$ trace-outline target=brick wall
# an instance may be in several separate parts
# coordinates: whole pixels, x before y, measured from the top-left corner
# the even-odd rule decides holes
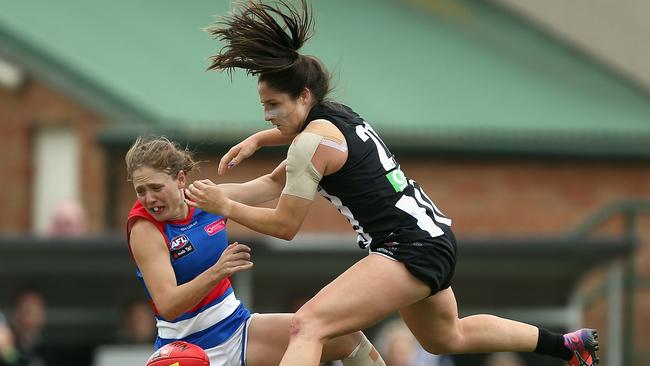
[[[0,88],[0,139],[3,149],[0,159],[0,170],[5,173],[0,192],[0,200],[5,206],[0,213],[0,232],[24,233],[30,231],[32,224],[31,214],[33,170],[32,135],[35,128],[42,125],[60,125],[71,126],[76,130],[80,140],[81,164],[82,169],[80,186],[82,202],[88,211],[90,230],[97,231],[103,229],[103,216],[105,200],[105,171],[103,150],[94,139],[97,128],[102,122],[98,116],[42,84],[29,80],[20,89],[12,91]]]
[[[555,233],[569,230],[600,208],[613,200],[633,197],[650,198],[650,170],[645,167],[646,162],[630,163],[623,162],[518,160],[514,159],[450,159],[444,160],[408,157],[400,160],[403,169],[408,176],[418,181],[441,210],[453,219],[456,232],[460,235],[524,234]],[[192,174],[190,178],[209,178],[217,182],[233,181],[237,182],[255,178],[264,172],[269,172],[282,158],[278,156],[261,155],[244,163],[225,177],[216,177],[216,167],[219,156],[202,156],[212,162],[203,164],[199,173]],[[346,220],[325,200],[319,197],[313,207],[303,227],[304,231],[330,231],[345,232],[351,230]],[[135,199],[132,187],[125,183],[120,186],[120,205],[124,208]],[[117,221],[123,220],[124,214],[119,212]],[[125,182],[125,178],[120,178],[120,182]]]

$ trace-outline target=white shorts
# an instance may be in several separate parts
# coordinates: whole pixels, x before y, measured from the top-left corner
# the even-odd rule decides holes
[[[234,333],[228,340],[216,347],[208,349],[204,349],[210,360],[210,366],[245,366],[245,359],[247,342],[248,330],[251,321],[255,314],[252,314]]]

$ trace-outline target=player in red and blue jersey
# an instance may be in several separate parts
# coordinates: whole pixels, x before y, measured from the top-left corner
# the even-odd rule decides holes
[[[142,280],[150,300],[157,323],[158,335],[155,345],[156,349],[176,340],[183,340],[201,346],[208,354],[212,366],[277,365],[288,345],[291,314],[251,314],[235,296],[228,277],[233,274],[253,267],[249,246],[237,243],[227,244],[226,218],[187,205],[183,193],[186,183],[186,174],[196,166],[191,154],[166,138],[137,139],[126,156],[127,175],[137,193],[137,199],[128,216],[127,233],[129,249],[137,267],[137,275]],[[322,357],[323,361],[340,360],[347,366],[361,366],[384,365],[383,360],[360,331],[328,340]],[[223,185],[231,198],[250,203],[263,201],[271,192],[254,188],[253,182],[241,189],[241,185]]]
[[[221,255],[228,247],[225,228],[225,219],[198,209],[190,208],[186,218],[179,220],[159,222],[150,214],[140,201],[136,201],[129,215],[128,230],[140,219],[148,220],[160,231],[168,248],[173,271],[179,284],[184,284],[195,278],[218,262]],[[168,321],[154,305],[153,310],[157,321],[158,333],[156,348],[180,339],[196,344],[205,349],[211,349],[222,344],[234,334],[250,317],[250,313],[235,296],[228,277],[220,280],[198,303],[188,310]],[[242,269],[249,267],[247,248],[241,244],[232,248],[231,251],[238,253],[243,264]],[[142,272],[138,269],[137,275],[144,283]]]

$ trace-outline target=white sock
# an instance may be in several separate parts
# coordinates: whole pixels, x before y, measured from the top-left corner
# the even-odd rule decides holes
[[[349,356],[342,360],[341,360],[344,366],[385,366],[384,361],[375,348],[362,333],[362,339],[359,344],[352,352]]]

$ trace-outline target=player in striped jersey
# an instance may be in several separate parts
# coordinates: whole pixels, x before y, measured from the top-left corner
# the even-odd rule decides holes
[[[283,0],[273,5],[251,2],[208,29],[213,37],[225,42],[209,69],[230,71],[239,67],[258,77],[258,91],[266,119],[277,128],[262,132],[236,147],[221,163],[230,164],[232,155],[241,153],[239,161],[261,145],[291,143],[285,161],[269,176],[286,182],[275,208],[260,208],[230,200],[220,188],[208,181],[199,181],[190,185],[187,194],[193,206],[224,215],[256,231],[289,240],[298,232],[318,190],[348,218],[357,234],[359,245],[371,253],[338,277],[301,308],[293,318],[290,343],[280,365],[317,365],[324,343],[335,335],[365,328],[398,310],[408,326],[425,349],[433,353],[496,352],[500,351],[535,352],[565,359],[571,365],[596,366],[596,331],[586,329],[564,335],[554,333],[526,324],[488,315],[477,315],[459,319],[456,300],[451,286],[456,260],[456,243],[451,227],[451,220],[442,213],[416,182],[405,175],[397,160],[370,125],[349,107],[326,100],[329,76],[323,65],[315,57],[301,55],[298,51],[312,34],[312,17],[305,1],[300,9]]]
[[[144,285],[156,318],[158,334],[155,344],[156,349],[176,340],[184,340],[202,347],[208,355],[212,366],[254,366],[277,365],[288,344],[291,314],[251,314],[235,296],[229,280],[230,275],[253,267],[249,247],[238,243],[228,244],[226,232],[226,218],[187,205],[182,194],[186,184],[186,175],[196,164],[189,153],[165,138],[154,138],[147,140],[139,138],[127,153],[126,160],[128,179],[132,182],[138,198],[128,215],[127,234],[129,249],[137,267],[137,274]],[[325,361],[341,359],[345,366],[383,366],[383,360],[361,332],[352,332],[329,341],[321,359]],[[264,202],[279,189],[267,184],[265,189],[258,189],[259,183],[253,182],[246,185],[228,185],[221,187],[230,193],[229,197],[251,204]]]

